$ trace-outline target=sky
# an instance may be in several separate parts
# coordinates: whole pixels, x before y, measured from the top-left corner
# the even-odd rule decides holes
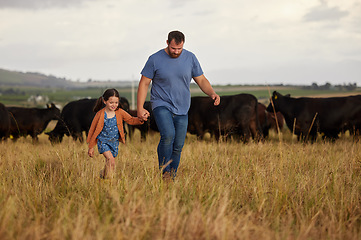
[[[0,0],[0,68],[8,70],[27,72],[37,72],[76,81],[101,80],[128,80],[139,81],[142,68],[150,55],[165,47],[168,31],[181,30],[186,36],[184,48],[194,53],[197,57],[206,76],[212,84],[281,84],[306,85],[314,83],[321,85],[326,83],[337,84],[361,83],[361,2],[356,0],[225,0],[45,0]]]

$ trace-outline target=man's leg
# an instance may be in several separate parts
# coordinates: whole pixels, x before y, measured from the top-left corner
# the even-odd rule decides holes
[[[173,144],[175,136],[175,130],[173,120],[173,114],[165,107],[158,107],[153,110],[153,114],[159,130],[161,138],[157,149],[158,155],[159,167],[161,170],[164,166],[163,172],[170,172],[171,168],[169,162],[171,160],[171,156],[173,151]]]
[[[188,115],[176,115],[174,116],[175,136],[173,146],[173,151],[171,157],[172,161],[170,165],[171,170],[175,177],[179,165],[181,156],[182,148],[183,148],[186,136],[188,123]]]

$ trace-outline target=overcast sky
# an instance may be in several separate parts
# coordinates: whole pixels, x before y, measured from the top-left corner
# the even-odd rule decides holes
[[[206,76],[212,84],[310,84],[315,82],[321,85],[327,83],[336,84],[361,83],[361,2],[357,0],[251,0],[124,0],[0,0],[0,68],[9,70],[38,72],[66,78],[70,80],[139,80],[141,71],[149,55],[165,47],[168,31],[179,30],[185,34],[186,40],[184,47],[197,55]]]

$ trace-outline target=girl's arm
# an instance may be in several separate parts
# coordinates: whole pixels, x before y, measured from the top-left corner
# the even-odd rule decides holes
[[[98,115],[99,111],[94,117],[92,121],[91,126],[88,132],[87,141],[87,143],[89,143],[93,134],[95,131],[99,117],[99,113]]]
[[[119,108],[118,111],[120,111],[122,117],[124,121],[130,125],[140,125],[144,123],[144,120],[143,120],[138,117],[134,117],[132,116],[128,113],[122,109]]]

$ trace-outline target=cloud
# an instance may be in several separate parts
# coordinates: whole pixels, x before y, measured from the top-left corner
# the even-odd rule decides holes
[[[351,13],[348,11],[343,11],[338,7],[328,7],[327,2],[325,1],[321,1],[321,4],[311,9],[303,18],[306,21],[312,22],[315,21],[315,22],[322,21],[337,21],[344,17],[348,16]]]
[[[21,9],[39,9],[60,8],[65,8],[70,7],[79,6],[85,2],[90,1],[95,1],[93,0],[24,0],[0,0],[0,9],[6,8]]]
[[[328,2],[303,0],[292,2],[285,0],[266,1],[262,0],[249,1],[229,0],[221,2],[214,0],[127,0],[0,0],[0,67],[22,71],[34,71],[74,79],[86,80],[90,78],[100,80],[113,80],[137,78],[149,55],[164,47],[167,34],[170,30],[178,29],[184,32],[187,38],[185,48],[195,53],[201,64],[203,69],[212,82],[232,81],[236,83],[257,81],[263,83],[267,81],[303,82],[299,79],[315,79],[312,74],[305,76],[307,70],[315,74],[315,68],[307,67],[290,67],[293,71],[288,71],[287,62],[307,63],[314,59],[313,64],[322,69],[323,75],[319,79],[327,79],[324,68],[316,63],[326,60],[337,62],[345,60],[361,60],[359,39],[361,16],[361,4],[357,4],[352,0],[326,0]],[[345,71],[347,75],[360,77],[359,71]],[[274,70],[278,66],[286,66],[281,70]]]

